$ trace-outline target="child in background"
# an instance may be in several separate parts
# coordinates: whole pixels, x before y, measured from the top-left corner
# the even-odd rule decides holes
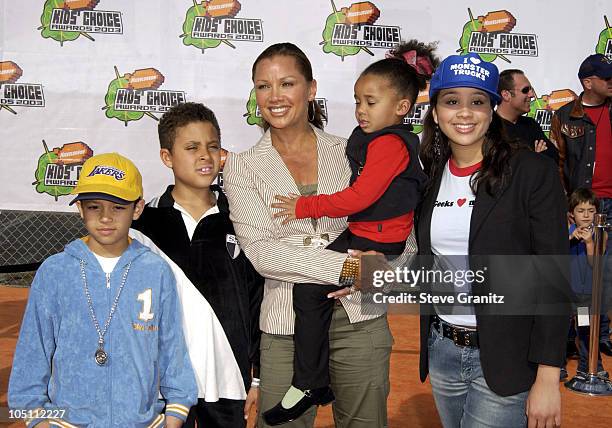
[[[199,427],[213,428],[244,427],[251,405],[256,402],[258,387],[260,331],[258,325],[259,311],[263,294],[263,278],[258,275],[240,248],[229,215],[228,202],[220,187],[213,184],[221,167],[221,148],[219,124],[213,112],[200,103],[185,103],[174,107],[162,116],[158,126],[161,159],[165,166],[172,169],[175,184],[168,187],[164,194],[147,203],[142,216],[131,226],[144,234],[179,267],[211,306],[222,327],[233,354],[224,356],[215,348],[215,357],[224,368],[225,374],[221,380],[227,384],[217,392],[218,400],[214,401],[200,394],[197,406],[192,409],[185,427],[193,427],[196,420]],[[229,374],[233,367],[239,367],[243,385],[238,385],[240,391],[232,391],[232,386],[228,384]],[[204,362],[193,360],[197,375]],[[210,382],[210,374],[205,372],[206,382]],[[234,357],[236,363],[222,359]],[[183,305],[198,303],[190,301],[183,301]],[[199,334],[215,334],[210,331],[203,331]],[[204,325],[193,328],[203,330]]]
[[[419,138],[412,132],[412,126],[403,124],[404,118],[413,108],[419,91],[426,88],[427,83],[439,61],[434,54],[435,44],[426,45],[413,39],[388,53],[386,58],[370,65],[363,71],[355,84],[355,114],[358,124],[348,141],[346,152],[352,172],[349,188],[331,195],[302,192],[302,195],[277,196],[278,203],[272,204],[272,208],[281,208],[274,217],[284,217],[284,222],[297,219],[348,216],[349,228],[326,248],[342,253],[349,249],[378,251],[389,257],[401,255],[413,228],[414,210],[419,202],[426,178],[418,159]],[[277,425],[298,417],[313,404],[326,404],[334,400],[330,387],[328,333],[334,301],[327,298],[327,294],[339,287],[308,284],[293,284],[293,301],[296,317],[294,339],[294,374],[292,385],[281,402],[263,415],[269,425]],[[340,283],[341,287],[353,285],[348,283]]]
[[[67,245],[64,251],[47,259],[38,270],[32,285],[16,350],[9,384],[8,401],[11,408],[32,411],[26,426],[46,427],[50,424],[63,427],[84,426],[107,427],[181,427],[197,397],[197,388],[181,328],[181,312],[176,292],[174,277],[167,263],[138,242],[128,237],[130,223],[141,215],[144,206],[141,175],[133,163],[116,152],[91,157],[83,165],[77,185],[72,193],[78,195],[71,203],[76,203],[88,235]],[[36,411],[58,409],[52,413]]]
[[[569,196],[569,211],[571,222],[569,226],[571,279],[572,290],[577,294],[578,306],[590,306],[591,299],[593,274],[592,267],[592,257],[594,253],[593,227],[594,217],[599,208],[599,201],[591,189],[578,188]],[[579,360],[577,371],[577,375],[585,375],[588,371],[590,326],[579,326],[576,321],[576,327],[578,340]],[[598,354],[597,375],[608,378],[608,372],[603,369],[601,355]],[[604,248],[607,242],[607,233],[603,232]]]

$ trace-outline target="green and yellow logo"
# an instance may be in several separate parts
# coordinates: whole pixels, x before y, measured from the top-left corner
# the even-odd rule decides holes
[[[487,62],[492,62],[499,57],[503,61],[511,62],[508,56],[538,56],[537,36],[533,34],[520,34],[511,32],[516,25],[516,19],[508,10],[501,10],[490,12],[483,16],[478,16],[475,20],[470,8],[468,8],[469,20],[463,27],[462,34],[459,40],[460,48],[456,51],[463,55],[470,53],[477,53],[481,59]]]
[[[600,32],[597,45],[595,51],[597,53],[605,55],[608,59],[612,60],[612,29],[606,16],[604,15],[605,28]]]
[[[46,0],[40,20],[42,25],[38,28],[43,38],[50,38],[59,42],[62,47],[65,41],[73,41],[82,36],[90,40],[95,41],[91,34],[123,34],[122,14],[118,11],[110,11],[94,10],[100,0]]]
[[[540,97],[536,95],[530,104],[530,110],[526,115],[536,120],[547,137],[549,136],[552,118],[555,111],[578,98],[575,92],[570,89],[560,89],[558,90],[554,90],[549,94],[544,95]]]
[[[158,90],[165,80],[164,75],[154,68],[138,69],[131,73],[120,74],[115,65],[115,78],[109,84],[105,97],[105,106],[101,109],[105,111],[106,117],[121,120],[127,126],[130,121],[139,120],[145,115],[157,121],[159,120],[154,113],[164,113],[174,106],[186,102],[184,91],[168,90]]]
[[[45,107],[45,102],[42,84],[22,83],[16,83],[22,75],[23,71],[19,65],[12,61],[2,61],[0,64],[0,110],[6,110],[16,115],[18,113],[13,107]]]
[[[93,150],[86,144],[82,142],[74,142],[65,144],[50,151],[45,141],[46,140],[42,140],[45,153],[39,157],[35,173],[35,180],[33,184],[37,193],[45,193],[54,197],[57,202],[59,196],[64,196],[69,195],[78,182],[83,163],[93,155]]]
[[[333,0],[331,0],[331,5],[334,12],[327,17],[322,35],[324,40],[319,44],[323,46],[323,52],[340,56],[343,61],[346,56],[355,55],[363,51],[373,56],[372,48],[392,49],[400,43],[401,39],[400,26],[373,25],[380,16],[381,12],[374,3],[367,1],[358,2],[338,10]]]
[[[185,19],[182,28],[183,33],[179,37],[183,38],[183,44],[187,46],[193,46],[200,49],[203,54],[206,49],[215,48],[223,43],[230,47],[235,49],[233,42],[263,42],[263,25],[261,19],[235,18],[242,7],[238,0],[204,0],[199,3],[193,0],[193,5],[187,10]]]
[[[256,99],[256,93],[254,87],[250,93],[248,100],[246,104],[246,108],[247,112],[243,114],[243,117],[246,117],[246,120],[249,125],[256,125],[262,127],[263,125],[263,119],[260,112]],[[327,98],[315,98],[315,101],[319,106],[322,112],[327,119],[327,122],[329,119],[327,105]]]

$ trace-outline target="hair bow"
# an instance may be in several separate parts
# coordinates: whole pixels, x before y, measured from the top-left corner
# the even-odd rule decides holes
[[[417,73],[428,77],[432,75],[433,71],[433,66],[429,58],[424,56],[418,56],[416,50],[411,50],[402,54],[401,56],[406,63],[414,68]],[[386,58],[390,58],[401,59],[389,51],[385,55]]]

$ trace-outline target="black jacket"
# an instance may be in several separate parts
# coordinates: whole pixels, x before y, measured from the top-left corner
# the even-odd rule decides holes
[[[519,116],[515,124],[502,118],[502,122],[508,136],[512,139],[518,140],[520,144],[534,151],[534,143],[538,140],[544,140],[547,145],[547,149],[540,153],[550,158],[556,163],[558,163],[558,150],[556,147],[546,136],[538,123],[533,118],[526,116]]]
[[[263,295],[263,279],[254,269],[242,251],[233,259],[233,244],[228,241],[228,236],[236,237],[230,217],[227,199],[218,186],[211,186],[211,190],[218,192],[217,206],[221,212],[207,216],[199,222],[190,241],[181,213],[174,208],[174,200],[171,194],[173,186],[169,186],[164,194],[157,200],[148,203],[140,218],[132,223],[132,227],[144,233],[167,255],[180,267],[212,307],[224,330],[244,379],[246,392],[250,388],[252,368],[255,378],[259,373],[259,344],[260,340],[259,319],[260,307]]]
[[[596,126],[585,112],[582,106],[582,93],[578,99],[565,105],[555,112],[552,120],[550,137],[552,141],[556,143],[559,149],[559,158],[558,165],[561,178],[568,194],[581,187],[591,188],[595,161]],[[610,119],[612,125],[612,102],[609,97],[606,102],[610,111]]]
[[[470,268],[474,270],[488,266],[487,276],[484,284],[473,287],[473,293],[485,295],[489,292],[501,292],[525,300],[526,311],[518,315],[500,314],[494,305],[475,307],[478,329],[482,370],[489,387],[499,395],[507,396],[528,390],[534,382],[538,364],[561,366],[565,357],[565,347],[570,315],[568,272],[569,266],[554,266],[553,278],[530,277],[538,286],[525,289],[524,282],[517,277],[526,274],[515,266],[509,266],[506,259],[499,265],[499,259],[488,255],[567,255],[569,251],[566,218],[566,200],[553,163],[541,155],[522,149],[511,158],[511,175],[505,186],[493,197],[482,187],[478,190],[471,218],[469,240]],[[434,180],[420,208],[417,223],[418,248],[421,254],[431,255],[431,219],[442,176],[441,172]],[[421,328],[420,378],[424,382],[428,373],[428,342],[433,306],[422,307]],[[557,315],[537,316],[538,303],[560,302],[556,309]]]

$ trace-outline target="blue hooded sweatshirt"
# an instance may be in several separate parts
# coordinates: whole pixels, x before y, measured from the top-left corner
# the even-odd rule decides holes
[[[83,240],[76,240],[67,245],[63,252],[48,258],[38,270],[32,285],[15,353],[9,384],[8,399],[10,409],[56,409],[65,411],[45,414],[59,417],[50,421],[54,425],[65,427],[159,427],[165,425],[162,412],[185,420],[190,407],[197,402],[197,387],[182,332],[181,315],[173,274],[166,262],[137,241],[132,241],[117,263],[112,273],[107,276],[94,255]],[[109,327],[104,337],[108,361],[100,367],[93,358],[98,346],[98,336],[91,317],[80,268],[83,263],[93,308],[102,331],[127,266],[131,262],[127,278]],[[27,427],[35,425],[43,420],[28,413]]]

